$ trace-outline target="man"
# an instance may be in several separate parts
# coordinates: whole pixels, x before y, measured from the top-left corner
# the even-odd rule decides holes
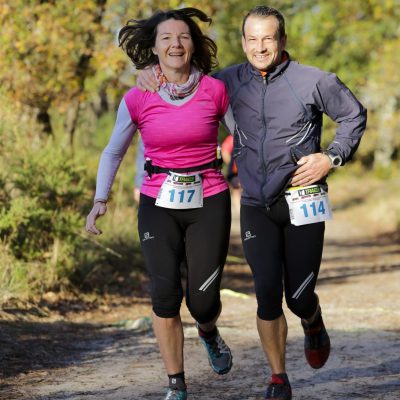
[[[257,300],[257,326],[262,346],[271,369],[272,376],[265,394],[266,399],[290,400],[292,396],[285,363],[287,324],[282,308],[283,292],[289,309],[300,318],[305,334],[304,346],[306,359],[312,368],[321,368],[327,361],[330,351],[330,340],[325,328],[315,287],[321,262],[324,236],[324,220],[329,218],[329,204],[326,200],[326,177],[330,169],[343,165],[351,159],[358,146],[366,125],[366,111],[346,86],[333,74],[293,62],[285,49],[287,39],[284,18],[278,10],[265,6],[257,6],[244,17],[242,28],[242,46],[249,62],[227,68],[216,74],[217,78],[223,80],[229,91],[231,108],[236,122],[233,153],[238,169],[239,178],[243,189],[241,203],[241,230],[244,253],[253,273]],[[323,153],[320,145],[323,113],[339,124],[335,138]],[[310,202],[308,193],[316,196],[318,203]],[[306,187],[307,193],[297,188]]]

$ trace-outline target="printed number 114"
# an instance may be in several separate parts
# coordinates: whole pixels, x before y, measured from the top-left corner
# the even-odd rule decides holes
[[[318,214],[316,213],[325,214],[325,209],[323,201],[320,201],[317,209],[317,204],[314,202],[309,203],[308,205],[312,212],[312,215],[316,216]],[[308,212],[307,203],[305,203],[300,207],[303,211],[305,219],[306,218],[308,218],[309,214]]]

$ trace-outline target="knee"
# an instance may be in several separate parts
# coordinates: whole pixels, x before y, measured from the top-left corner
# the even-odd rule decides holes
[[[283,293],[278,289],[269,285],[256,285],[257,311],[257,316],[261,319],[270,321],[274,320],[280,316],[283,312],[282,305]]]
[[[260,319],[268,321],[272,321],[276,319],[281,316],[283,312],[282,305],[282,301],[283,300],[270,302],[260,301],[257,299],[258,303],[257,310],[257,315]]]
[[[212,301],[207,301],[207,299],[203,299],[200,295],[199,298],[193,299],[187,302],[187,305],[191,315],[198,322],[202,324],[207,323],[215,319],[220,311],[221,304],[219,298]]]
[[[315,296],[311,296],[307,298],[297,299],[288,298],[286,301],[288,307],[294,314],[300,318],[306,319],[310,317],[315,311],[317,307],[317,301]]]
[[[165,290],[161,291],[157,291],[154,287],[151,292],[153,310],[155,314],[159,317],[164,318],[170,318],[174,317],[179,314],[183,296],[182,291],[177,290],[166,292]]]

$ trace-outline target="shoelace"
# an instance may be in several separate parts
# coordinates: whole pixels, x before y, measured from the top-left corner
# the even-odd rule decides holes
[[[206,341],[208,345],[214,354],[218,357],[222,354],[225,353],[229,353],[229,349],[219,334],[217,334],[216,338],[211,341]]]
[[[166,398],[164,399],[167,400],[172,400],[179,399],[183,398],[179,395],[179,391],[175,390],[170,390],[172,391],[169,391]],[[175,397],[173,396],[177,395],[180,397]]]

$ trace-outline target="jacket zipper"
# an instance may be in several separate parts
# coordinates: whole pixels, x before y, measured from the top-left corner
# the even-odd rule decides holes
[[[263,137],[261,141],[261,146],[260,153],[262,162],[262,166],[266,179],[267,171],[266,160],[265,160],[263,151],[265,140],[266,140],[267,130],[264,111],[265,107],[265,99],[268,82],[267,83],[267,78],[268,77],[264,76],[262,77],[263,81],[262,100],[262,120],[264,133]],[[265,199],[263,193],[263,189],[266,184],[266,180],[265,178],[264,182],[261,187],[261,198],[265,204]],[[266,206],[269,211],[269,207],[267,204]]]

